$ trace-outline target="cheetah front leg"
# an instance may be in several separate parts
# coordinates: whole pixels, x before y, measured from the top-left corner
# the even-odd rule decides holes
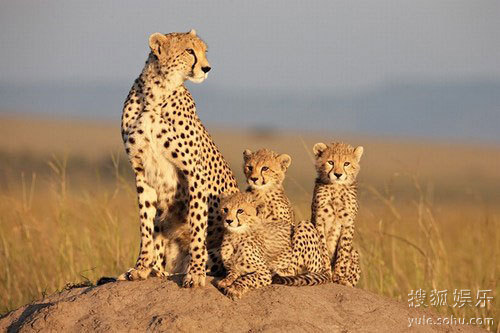
[[[272,281],[272,274],[270,270],[262,268],[252,273],[250,273],[240,277],[229,286],[225,290],[226,295],[233,300],[240,299],[244,294],[250,290],[260,288],[271,285]]]
[[[359,252],[353,248],[347,263],[346,272],[345,276],[342,277],[338,276],[333,276],[333,282],[352,287],[356,286],[359,281],[361,275],[361,271],[359,259]]]
[[[356,286],[359,281],[361,274],[361,270],[359,256],[359,252],[355,249],[353,248],[351,255],[351,259],[348,276],[348,280],[350,284],[350,286]]]
[[[206,272],[214,276],[220,276],[226,273],[226,271],[221,258],[220,249],[216,248],[209,248],[208,251],[208,259],[207,263]]]
[[[154,233],[154,221],[156,214],[156,210],[157,194],[155,190],[145,182],[144,177],[142,172],[136,172],[136,182],[140,219],[140,224],[141,238],[139,254],[135,267],[118,277],[118,280],[138,280],[147,279],[152,271],[156,258]]]
[[[230,271],[225,278],[221,280],[217,283],[217,287],[221,289],[224,289],[228,287],[234,283],[240,276],[240,274],[239,274],[234,271]]]
[[[353,287],[356,286],[360,279],[361,271],[359,260],[359,252],[353,248],[349,259],[348,266],[346,270],[346,275],[341,280],[334,277],[334,282],[347,286]]]
[[[183,282],[183,287],[190,287],[205,286],[207,258],[208,257],[206,243],[208,219],[208,211],[206,185],[207,183],[200,163],[197,163],[195,174],[200,176],[197,178],[191,175],[188,179],[190,203],[189,204],[188,219],[190,234],[190,242],[189,247],[190,261],[188,270]]]
[[[354,227],[352,223],[350,223],[343,227],[342,230],[339,242],[338,241],[336,260],[334,266],[333,278],[333,282],[338,283],[345,284],[346,278],[348,274],[348,270],[351,263],[352,251],[352,243],[354,232]]]
[[[333,262],[338,246],[342,230],[342,226],[341,222],[337,221],[333,221],[328,227],[326,233],[326,249],[331,263]]]
[[[171,249],[169,247],[167,251],[167,241],[164,237],[162,233],[162,223],[161,218],[158,214],[162,210],[157,208],[157,215],[154,220],[154,230],[153,234],[154,244],[155,257],[153,262],[152,267],[151,275],[158,277],[168,277],[170,274],[166,270],[166,255],[170,253]]]
[[[230,241],[225,237],[221,245],[220,250],[220,255],[223,265],[227,269],[228,273],[226,277],[217,283],[217,287],[223,289],[227,287],[233,283],[241,274],[237,273],[233,264],[230,260],[235,251],[235,249],[232,245]]]
[[[261,253],[255,251],[251,245],[248,245],[243,248],[242,253],[246,253],[248,255],[243,255],[237,262],[233,262],[233,267],[229,267],[229,273],[227,278],[231,283],[224,290],[225,294],[230,298],[234,300],[241,298],[245,293],[252,289],[260,288],[272,284],[272,272],[268,267]]]
[[[329,205],[320,205],[317,207],[313,207],[313,214],[312,221],[316,228],[319,238],[320,242],[322,242],[324,247],[328,248],[330,257],[331,259],[335,250],[336,249],[330,250],[328,244],[328,232],[332,224],[334,219],[334,215],[333,208]]]

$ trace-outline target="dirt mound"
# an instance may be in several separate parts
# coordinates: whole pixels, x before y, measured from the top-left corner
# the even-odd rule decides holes
[[[140,282],[127,282],[111,283],[96,287],[77,288],[59,293],[25,306],[6,315],[0,321],[0,331],[126,331],[135,330],[193,332],[197,331],[210,332],[345,332],[398,332],[408,330],[408,318],[419,317],[436,317],[432,312],[412,310],[405,304],[358,289],[333,284],[311,287],[296,287],[274,286],[252,292],[242,299],[236,302],[229,300],[214,287],[211,278],[207,287],[195,289],[181,289],[176,281],[169,281],[155,278]],[[473,327],[456,327],[444,325],[423,325],[412,328],[418,331],[470,331]]]

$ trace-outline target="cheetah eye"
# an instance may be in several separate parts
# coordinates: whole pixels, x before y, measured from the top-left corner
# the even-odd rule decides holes
[[[265,166],[264,167],[263,166],[261,170],[263,171],[266,171],[270,169],[266,166]]]
[[[245,211],[242,209],[238,209],[237,212],[239,214],[241,214]]]
[[[224,213],[228,214],[226,213],[228,213],[228,208],[223,208]]]
[[[330,160],[329,159],[328,164],[329,164],[333,166],[334,165],[334,161]]]
[[[194,55],[195,53],[193,49],[189,48],[190,49],[186,49],[186,50],[189,54]]]
[[[344,165],[346,167],[350,165],[350,162],[345,162]]]
[[[253,167],[251,166],[247,166],[247,170],[250,171],[254,170],[253,169]]]

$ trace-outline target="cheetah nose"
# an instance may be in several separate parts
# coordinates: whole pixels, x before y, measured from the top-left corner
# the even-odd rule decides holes
[[[339,173],[338,173],[334,173],[334,175],[338,178],[339,178],[343,175]]]
[[[211,68],[210,66],[206,66],[201,68],[204,73],[208,73],[211,69]]]
[[[255,183],[257,183],[255,182],[259,179],[256,177],[251,177],[250,180]]]
[[[234,221],[232,220],[227,219],[225,220],[228,225],[232,225],[230,224]]]

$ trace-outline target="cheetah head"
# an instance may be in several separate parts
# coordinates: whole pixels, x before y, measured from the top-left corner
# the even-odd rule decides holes
[[[224,227],[230,232],[244,233],[254,226],[261,222],[261,214],[265,208],[265,204],[259,201],[255,201],[254,197],[248,193],[237,192],[221,199],[221,207],[223,214]]]
[[[246,149],[243,153],[244,161],[244,172],[248,183],[251,188],[260,188],[269,187],[282,184],[287,170],[291,163],[291,157],[286,154],[279,154],[267,149],[261,149],[255,152]]]
[[[322,143],[316,143],[313,148],[316,161],[315,163],[317,172],[318,180],[327,184],[350,184],[355,181],[360,168],[359,162],[363,153],[363,147],[359,146],[355,148],[347,144],[341,143],[333,143],[329,145]]]
[[[155,33],[149,37],[149,46],[157,61],[160,72],[165,75],[174,75],[183,82],[187,79],[196,83],[201,83],[206,79],[211,68],[206,56],[207,46],[196,34],[196,32],[193,28],[189,33],[171,33],[167,34]]]

